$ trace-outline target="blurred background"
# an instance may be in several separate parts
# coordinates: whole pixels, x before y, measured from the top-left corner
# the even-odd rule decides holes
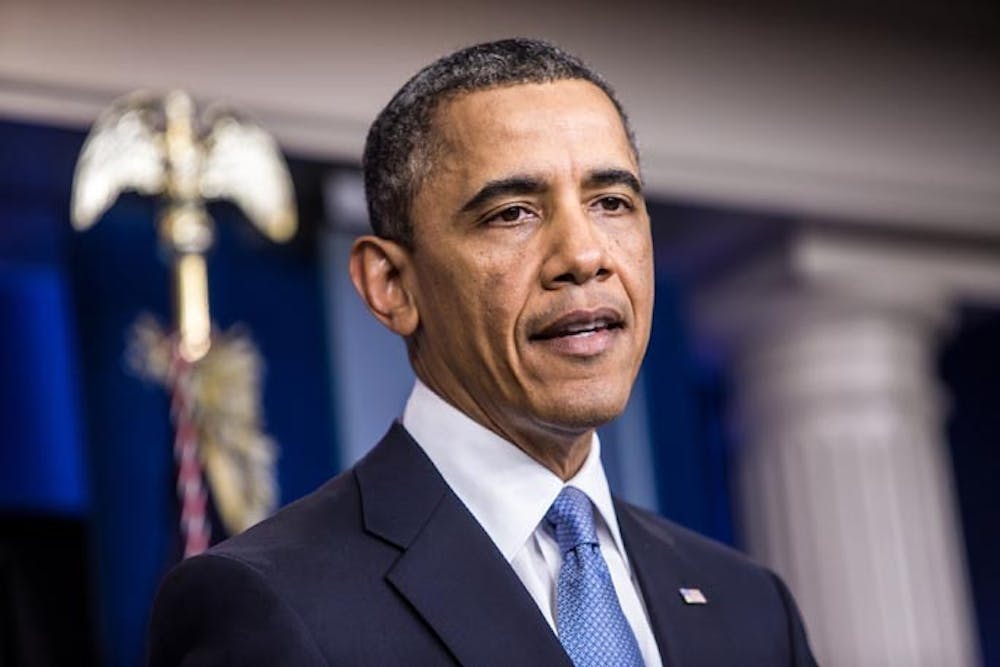
[[[154,202],[128,194],[85,234],[70,229],[69,200],[75,160],[91,122],[112,100],[134,89],[186,88],[201,103],[221,100],[246,111],[275,133],[291,165],[302,227],[290,244],[271,245],[231,205],[212,205],[219,238],[208,259],[213,319],[224,328],[238,323],[255,340],[266,365],[263,395],[266,430],[280,446],[278,473],[282,503],[299,497],[359,458],[399,413],[412,380],[402,345],[366,314],[348,281],[345,261],[352,239],[367,228],[358,162],[367,126],[397,88],[420,66],[459,46],[512,35],[544,37],[580,54],[616,86],[638,132],[657,255],[657,304],[650,350],[626,415],[602,431],[611,485],[625,497],[747,552],[782,574],[800,605],[821,665],[1000,665],[1000,140],[1000,10],[994,0],[791,2],[590,2],[422,3],[257,2],[2,0],[0,21],[0,665],[140,665],[149,608],[159,579],[176,558],[176,508],[167,395],[129,370],[125,355],[128,329],[141,312],[169,318],[168,267],[157,247]]]

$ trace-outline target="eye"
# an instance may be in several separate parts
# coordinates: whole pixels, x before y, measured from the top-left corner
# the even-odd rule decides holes
[[[522,205],[512,205],[504,208],[484,219],[487,224],[504,225],[511,225],[522,222],[534,216],[534,212]]]
[[[633,209],[632,204],[622,197],[616,196],[603,196],[594,203],[601,211],[611,213],[619,213],[629,211]]]

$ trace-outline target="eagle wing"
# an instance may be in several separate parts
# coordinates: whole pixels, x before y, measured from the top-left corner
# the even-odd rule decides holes
[[[286,164],[274,139],[256,123],[227,114],[216,118],[205,141],[205,158],[201,180],[201,194],[208,199],[224,198],[234,201],[253,224],[274,241],[286,241],[296,232],[297,220],[291,179]]]
[[[154,99],[144,95],[132,95],[118,100],[99,116],[85,142],[76,166],[71,197],[71,218],[75,229],[82,230],[91,227],[124,191],[134,190],[147,195],[158,194],[163,190],[165,181],[164,151],[156,126],[156,107]]]

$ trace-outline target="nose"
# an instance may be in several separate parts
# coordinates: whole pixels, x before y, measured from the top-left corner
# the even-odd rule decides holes
[[[612,271],[607,245],[608,241],[607,235],[589,215],[577,203],[555,213],[548,226],[546,238],[548,250],[543,268],[543,280],[547,288],[554,289],[567,285],[581,285],[592,280],[601,280],[611,275]]]

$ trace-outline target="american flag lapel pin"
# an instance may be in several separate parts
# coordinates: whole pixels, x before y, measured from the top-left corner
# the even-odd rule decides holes
[[[679,588],[679,592],[684,602],[690,605],[703,605],[709,603],[703,592],[698,588]]]

